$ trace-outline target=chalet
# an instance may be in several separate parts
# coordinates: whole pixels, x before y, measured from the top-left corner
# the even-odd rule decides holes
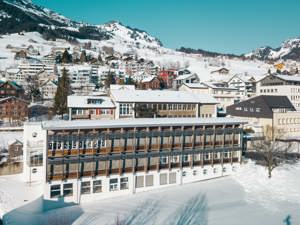
[[[0,99],[0,120],[1,120],[6,123],[17,124],[27,120],[28,116],[28,107],[29,103],[26,101],[13,96],[9,97]]]
[[[160,79],[156,76],[149,76],[145,78],[141,81],[141,89],[146,89],[144,90],[150,89],[154,90],[157,89],[161,89],[161,83]]]
[[[23,97],[24,93],[24,91],[22,87],[15,82],[11,81],[1,81],[0,79],[0,99],[2,98],[6,98],[11,96],[18,97]]]
[[[9,143],[8,147],[9,159],[7,159],[11,162],[15,161],[19,161],[22,160],[23,156],[23,145],[22,141],[21,141],[17,139],[15,139],[15,140]]]
[[[251,97],[255,95],[256,89],[256,78],[253,76],[242,74],[237,74],[233,76],[227,81],[228,86],[235,88],[237,88],[242,96],[245,98]]]

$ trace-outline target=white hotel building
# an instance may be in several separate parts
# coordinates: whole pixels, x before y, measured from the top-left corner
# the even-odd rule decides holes
[[[233,118],[153,118],[149,119],[132,119],[73,121],[50,121],[39,123],[29,123],[24,125],[24,178],[26,182],[43,182],[43,198],[55,201],[62,199],[66,202],[74,202],[78,203],[90,200],[107,198],[140,192],[214,178],[232,174],[240,166],[243,141],[242,135],[244,122]]]

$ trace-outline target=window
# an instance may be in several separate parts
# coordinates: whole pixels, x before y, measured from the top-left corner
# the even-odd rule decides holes
[[[169,184],[175,184],[176,182],[176,172],[171,172],[173,173],[169,173]]]
[[[160,164],[167,164],[168,162],[168,158],[166,156],[162,156],[161,158],[160,156]]]
[[[136,188],[139,188],[144,187],[144,176],[136,176]]]
[[[120,178],[120,189],[123,190],[130,188],[128,186],[128,177],[123,177],[125,178]]]
[[[120,104],[120,115],[132,115],[132,104],[128,104],[129,103],[125,104]]]
[[[214,168],[213,171],[215,173],[219,172],[218,171],[217,168]]]
[[[166,185],[167,183],[167,174],[165,173],[161,174],[160,175],[160,185]]]
[[[183,162],[189,162],[189,158],[188,155],[183,155]]]
[[[195,170],[193,170],[193,175],[196,176],[197,175],[197,171]]]
[[[60,185],[52,185],[50,188],[50,198],[55,198],[60,197],[61,187]]]
[[[153,186],[153,182],[154,178],[153,177],[155,176],[151,175],[146,175],[146,187]]]
[[[222,171],[225,172],[226,172],[226,167],[223,167]]]
[[[178,163],[179,159],[178,161],[178,156],[171,156],[171,163]]]
[[[63,184],[63,196],[65,197],[74,195],[73,194],[73,184],[71,183],[67,184]]]
[[[203,172],[204,175],[208,174],[207,173],[207,169],[204,169]]]
[[[110,179],[110,191],[114,191],[118,190],[118,178],[113,178],[115,179]]]
[[[93,182],[93,193],[97,193],[102,192],[102,184],[101,180],[96,180],[94,181]]]
[[[90,181],[84,181],[86,182],[81,182],[81,194],[90,194],[91,192],[90,187],[91,189],[90,185]]]

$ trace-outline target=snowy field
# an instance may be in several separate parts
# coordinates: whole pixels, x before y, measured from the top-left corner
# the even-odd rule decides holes
[[[243,165],[242,169],[233,176],[200,182],[187,185],[173,187],[110,199],[75,205],[53,210],[42,212],[41,208],[41,201],[38,194],[41,190],[39,184],[24,184],[17,182],[18,176],[12,176],[2,177],[0,181],[0,202],[2,213],[6,213],[4,217],[4,224],[57,224],[94,225],[98,224],[113,225],[118,219],[122,224],[159,225],[181,225],[185,224],[214,225],[275,225],[284,224],[284,219],[290,214],[292,225],[300,225],[300,164],[280,167],[275,169],[271,180],[267,179],[266,169],[251,162]],[[33,199],[33,202],[23,201]]]

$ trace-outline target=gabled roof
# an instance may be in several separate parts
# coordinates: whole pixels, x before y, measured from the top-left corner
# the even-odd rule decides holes
[[[0,105],[3,101],[4,102],[8,100],[13,99],[25,102],[25,103],[29,104],[29,102],[20,98],[18,98],[14,96],[10,96],[5,98],[0,98]]]
[[[151,75],[145,78],[140,82],[144,83],[146,82],[150,82],[154,79],[158,77],[153,75],[151,76]]]
[[[287,96],[278,96],[264,95],[260,95],[262,96],[257,96],[257,98],[260,97],[262,98],[269,108],[273,109],[278,108],[284,108],[295,109],[293,105],[290,101]]]

